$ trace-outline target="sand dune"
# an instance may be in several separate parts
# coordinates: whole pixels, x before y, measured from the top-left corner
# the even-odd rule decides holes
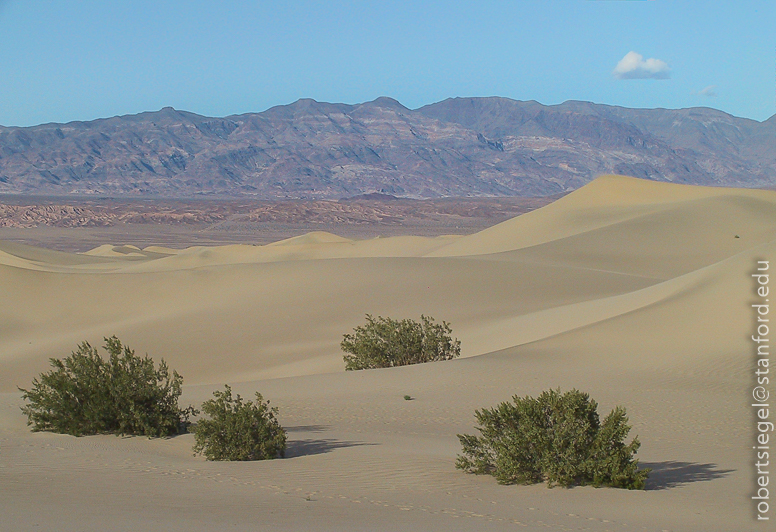
[[[600,239],[598,246],[605,245],[608,238],[605,230],[623,230],[627,239],[641,246],[685,246],[684,241],[702,238],[707,242],[691,242],[687,251],[713,252],[719,242],[734,238],[735,234],[748,232],[748,245],[768,239],[773,226],[772,214],[776,204],[776,196],[762,191],[674,185],[617,176],[603,176],[576,193],[567,196],[547,206],[461,239],[430,254],[436,256],[456,256],[489,254],[517,250],[588,234]],[[739,249],[745,249],[746,244],[741,243]],[[584,246],[579,246],[578,251],[584,251]]]
[[[752,271],[757,260],[776,260],[776,192],[694,187],[606,176],[546,207],[465,237],[403,237],[351,240],[320,231],[264,246],[194,247],[182,250],[106,244],[84,254],[69,254],[0,242],[0,365],[0,473],[3,510],[21,530],[48,523],[61,530],[97,530],[106,517],[129,528],[213,529],[224,523],[245,530],[501,530],[544,527],[601,530],[752,530],[751,412],[746,408],[751,375]],[[280,407],[282,423],[289,428],[289,459],[255,464],[208,463],[190,455],[191,436],[158,441],[104,437],[75,438],[26,432],[16,389],[47,368],[47,358],[65,356],[83,339],[95,344],[112,333],[137,350],[165,360],[185,377],[185,401],[200,402],[224,382],[247,396],[258,390]],[[472,430],[474,408],[555,386],[587,390],[607,409],[622,403],[643,443],[640,458],[656,470],[646,492],[495,485],[492,479],[464,475],[452,467],[459,447],[455,434]],[[459,361],[345,374],[338,343],[367,313],[400,318],[427,314],[450,322],[464,349]],[[186,509],[174,517],[155,510],[162,507]],[[120,497],[104,495],[109,486],[119,486]],[[81,487],[76,494],[65,488],[75,482]]]

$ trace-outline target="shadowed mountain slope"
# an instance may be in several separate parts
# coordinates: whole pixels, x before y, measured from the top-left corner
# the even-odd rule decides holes
[[[776,123],[773,118],[762,123],[736,117],[711,109],[631,109],[573,101],[551,106],[500,98],[454,98],[412,111],[393,99],[383,97],[361,104],[329,104],[306,99],[260,112],[215,119],[169,108],[158,111],[91,121],[24,127],[0,127],[0,194],[82,194],[181,197],[205,195],[280,198],[332,199],[374,193],[421,198],[448,196],[542,196],[577,189],[601,174],[615,173],[675,183],[752,187],[776,186]]]

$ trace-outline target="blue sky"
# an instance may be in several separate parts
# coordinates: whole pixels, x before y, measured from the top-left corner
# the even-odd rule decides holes
[[[358,103],[383,95],[394,97],[411,109],[455,96],[501,96],[550,104],[576,99],[632,107],[713,107],[735,115],[764,121],[776,111],[776,1],[715,1],[519,0],[492,2],[420,1],[210,1],[0,0],[0,124],[8,126],[83,120],[154,110],[169,106],[211,116],[256,112],[308,96],[320,101]]]

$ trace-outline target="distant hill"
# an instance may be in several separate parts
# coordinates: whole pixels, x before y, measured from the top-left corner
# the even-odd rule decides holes
[[[0,193],[38,195],[82,194],[87,195],[185,197],[202,195],[267,198],[335,199],[370,194],[423,198],[450,196],[540,196],[575,190],[604,172],[679,183],[749,187],[776,187],[776,116],[760,123],[707,108],[679,109],[633,109],[573,101],[551,106],[502,98],[453,98],[411,111],[393,99],[383,97],[363,104],[329,104],[306,99],[260,112],[215,119],[169,108],[158,111],[91,121],[23,127],[0,127]]]

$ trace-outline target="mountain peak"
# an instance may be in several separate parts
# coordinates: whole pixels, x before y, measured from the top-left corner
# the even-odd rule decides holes
[[[263,113],[248,113],[253,116],[260,115],[282,116],[288,118],[292,118],[298,116],[312,114],[346,113],[354,107],[348,104],[320,102],[311,98],[303,98],[286,105],[282,105],[273,107]]]
[[[367,106],[371,106],[384,108],[388,108],[398,110],[405,112],[410,110],[398,101],[390,97],[384,96],[380,96],[374,100],[367,102],[361,105]]]

